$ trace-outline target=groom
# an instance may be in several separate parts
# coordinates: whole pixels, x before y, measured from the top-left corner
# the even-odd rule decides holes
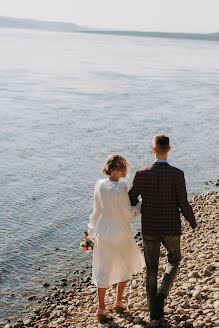
[[[153,140],[153,145],[152,150],[156,158],[154,163],[148,166],[139,169],[136,173],[129,194],[132,206],[138,202],[138,196],[141,195],[142,199],[142,206],[141,210],[142,220],[142,230],[144,250],[147,271],[146,284],[147,296],[151,320],[158,320],[163,317],[164,301],[168,294],[173,284],[181,258],[180,246],[181,224],[179,208],[192,229],[196,228],[196,221],[191,207],[188,202],[183,170],[182,171],[172,166],[167,163],[167,155],[171,148],[169,145],[169,137],[165,135],[156,135]],[[168,261],[165,273],[159,291],[157,291],[157,278],[160,249],[161,242],[167,250]]]

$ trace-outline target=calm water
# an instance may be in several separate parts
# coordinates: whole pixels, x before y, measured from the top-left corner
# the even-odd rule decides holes
[[[33,293],[43,294],[42,285],[44,281],[51,283],[81,267],[90,261],[90,256],[83,255],[78,247],[92,209],[93,187],[96,180],[101,177],[101,169],[107,156],[113,152],[120,152],[127,160],[132,168],[126,182],[130,183],[137,168],[152,162],[151,141],[156,133],[165,133],[170,136],[172,150],[169,156],[169,163],[184,170],[190,199],[193,193],[202,193],[214,188],[205,185],[203,181],[218,179],[218,139],[217,128],[219,104],[219,42],[147,38],[124,36],[42,32],[0,29],[0,120],[1,124],[0,137],[0,217],[0,318],[6,318],[20,311],[24,312],[28,302],[25,297]],[[139,226],[140,219],[134,226]]]

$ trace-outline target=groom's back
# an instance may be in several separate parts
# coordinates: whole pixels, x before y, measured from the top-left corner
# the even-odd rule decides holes
[[[129,193],[132,204],[134,205],[135,191],[142,196],[142,207],[141,211],[142,217],[142,232],[148,234],[155,235],[160,234],[173,235],[177,235],[181,234],[181,227],[179,207],[180,179],[184,176],[182,171],[172,166],[165,162],[156,162],[148,166],[140,169],[136,173],[134,181],[134,188],[131,188]]]
[[[145,200],[147,204],[153,204],[155,203],[157,207],[169,204],[177,204],[176,193],[176,185],[179,175],[184,173],[180,170],[167,164],[169,163],[156,162],[146,167],[142,168],[138,170],[139,192],[140,190],[141,195],[147,197],[143,200]]]

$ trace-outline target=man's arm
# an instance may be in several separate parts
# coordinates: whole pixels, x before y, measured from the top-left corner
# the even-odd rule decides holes
[[[189,223],[192,229],[195,229],[197,225],[192,208],[189,204],[187,198],[187,194],[184,176],[184,174],[182,171],[181,173],[177,180],[176,190],[177,198],[177,204],[178,206],[181,210],[185,218]]]
[[[140,192],[138,186],[138,171],[137,171],[133,180],[132,185],[129,191],[129,195],[130,201],[132,206],[135,206],[138,202],[138,197],[140,194]]]

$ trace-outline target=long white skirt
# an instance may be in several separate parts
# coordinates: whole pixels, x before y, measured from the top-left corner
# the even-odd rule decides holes
[[[118,224],[119,222],[114,226],[108,227],[100,222],[98,231],[95,240],[93,256],[92,277],[92,281],[98,288],[106,288],[116,283],[128,280],[131,274],[136,274],[142,270],[145,265],[145,260],[134,239],[130,223],[130,230],[124,229],[123,225]]]

